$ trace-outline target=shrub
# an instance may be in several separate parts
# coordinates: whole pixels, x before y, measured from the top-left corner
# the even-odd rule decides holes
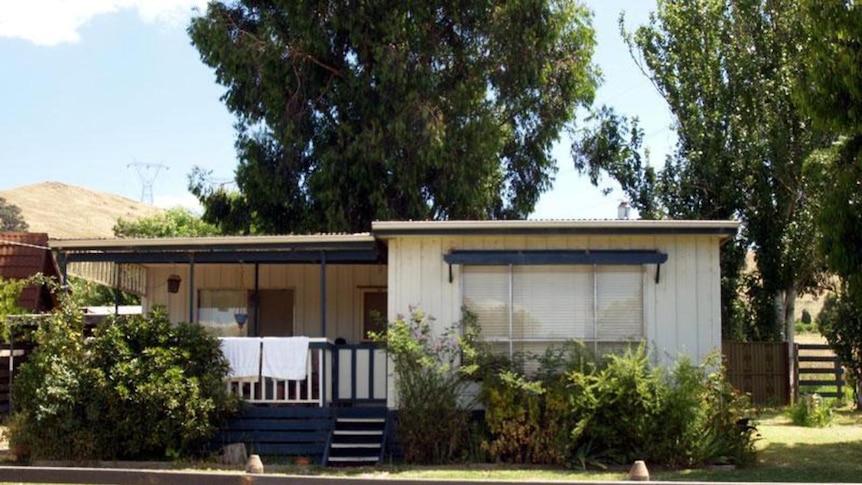
[[[797,426],[814,427],[824,427],[831,424],[833,416],[831,408],[820,395],[815,393],[803,395],[800,399],[789,408],[788,414],[793,424]]]
[[[812,318],[810,313],[807,309],[803,309],[801,313],[801,322],[806,325],[810,325],[812,322]]]
[[[602,466],[606,464],[629,464],[635,459],[645,459],[659,466],[688,466],[710,463],[749,464],[754,458],[755,430],[747,420],[748,400],[729,385],[716,358],[698,367],[684,358],[669,373],[651,367],[644,346],[630,350],[623,355],[609,355],[603,361],[588,360],[582,346],[572,346],[549,360],[547,352],[533,380],[509,370],[499,373],[495,379],[486,379],[483,390],[489,434],[484,447],[492,460],[519,463],[563,464],[571,467]]]
[[[825,338],[848,372],[848,380],[853,383],[856,407],[862,410],[862,303],[862,294],[857,295],[849,292],[849,288],[846,284],[841,293],[829,296],[824,303],[823,308],[818,316],[818,327],[820,332]]]
[[[392,359],[396,375],[395,383],[398,399],[398,436],[406,462],[424,464],[438,464],[451,462],[464,452],[468,444],[468,403],[461,402],[470,381],[465,378],[473,366],[455,366],[467,343],[460,337],[457,324],[438,336],[432,335],[430,322],[434,319],[417,308],[411,308],[409,318],[401,316],[389,324],[385,334],[374,336],[375,340],[386,342],[388,355]]]
[[[16,412],[10,421],[10,442],[15,449],[28,451],[34,457],[52,459],[129,459],[179,457],[198,452],[209,440],[217,422],[235,408],[237,403],[229,397],[223,384],[228,368],[217,341],[196,324],[171,324],[163,312],[157,311],[144,316],[120,317],[96,329],[92,338],[83,339],[80,313],[75,311],[56,312],[52,319],[36,332],[37,347],[15,381]]]
[[[482,442],[482,447],[491,461],[525,464],[564,464],[570,440],[569,433],[572,427],[569,405],[569,392],[566,374],[572,370],[595,365],[595,359],[580,342],[570,342],[560,347],[550,347],[540,356],[515,354],[512,358],[486,355],[477,360],[482,365],[492,364],[491,368],[480,369],[479,373],[483,376],[481,397],[485,407],[485,420],[488,434]],[[538,368],[533,375],[527,376],[523,369],[534,365]]]

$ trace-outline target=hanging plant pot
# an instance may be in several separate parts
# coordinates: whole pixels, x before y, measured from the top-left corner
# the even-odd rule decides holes
[[[167,282],[167,288],[169,293],[178,293],[181,280],[181,276],[174,274],[168,277]]]

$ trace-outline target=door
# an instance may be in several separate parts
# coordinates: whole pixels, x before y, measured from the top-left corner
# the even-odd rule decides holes
[[[370,332],[380,333],[386,330],[387,324],[387,298],[388,294],[385,289],[368,289],[362,292],[363,318],[363,328],[362,339],[370,339]]]
[[[257,321],[258,328],[257,336],[293,336],[294,332],[294,293],[292,289],[280,289],[276,290],[258,290],[258,304],[259,318]]]

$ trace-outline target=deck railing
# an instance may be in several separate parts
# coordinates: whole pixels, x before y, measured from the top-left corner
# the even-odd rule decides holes
[[[322,407],[331,401],[332,391],[332,379],[328,378],[329,369],[332,369],[332,344],[323,338],[311,338],[309,344],[309,350],[306,365],[306,377],[302,380],[277,379],[260,375],[252,378],[227,379],[227,385],[228,391],[239,396],[245,401],[254,404],[316,405]]]
[[[385,349],[380,345],[369,343],[336,345],[323,338],[311,338],[309,345],[309,351],[306,366],[306,378],[302,380],[276,379],[260,375],[250,378],[228,379],[226,384],[229,392],[252,404],[309,405],[323,407],[334,403],[385,402],[387,394],[387,359]]]
[[[335,401],[356,403],[361,402],[385,402],[387,397],[387,388],[388,360],[385,348],[381,345],[373,343],[336,345],[333,350],[334,360],[333,368],[335,377],[333,388]]]

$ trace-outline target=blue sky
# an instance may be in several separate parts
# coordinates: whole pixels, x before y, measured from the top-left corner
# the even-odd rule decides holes
[[[0,0],[0,190],[46,181],[56,181],[140,199],[143,185],[135,167],[143,168],[146,179],[154,177],[153,194],[155,204],[164,207],[196,203],[187,190],[187,176],[195,165],[212,170],[215,179],[230,181],[235,165],[233,118],[218,99],[224,90],[216,84],[213,72],[200,61],[184,30],[193,6],[204,6],[202,0]],[[618,33],[617,16],[625,10],[629,27],[645,23],[654,1],[620,0],[587,0],[587,5],[594,11],[598,42],[595,59],[604,73],[604,82],[598,93],[597,104],[611,104],[620,111],[640,117],[653,163],[660,164],[674,143],[670,114],[660,96],[636,67]],[[570,141],[562,140],[555,152],[560,170],[553,190],[541,198],[533,218],[612,218],[622,195],[618,190],[605,197],[574,170],[568,148]],[[144,164],[163,164],[167,169],[144,168]],[[607,179],[602,186],[613,186]]]

